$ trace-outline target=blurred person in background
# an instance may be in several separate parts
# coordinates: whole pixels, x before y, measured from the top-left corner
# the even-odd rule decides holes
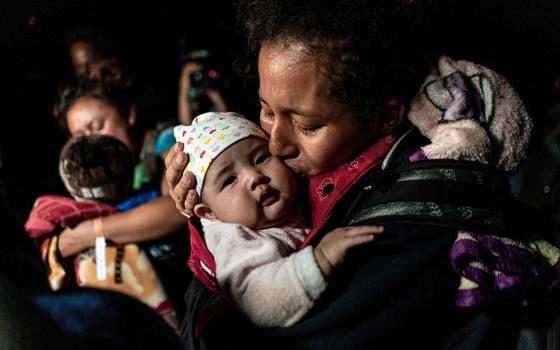
[[[210,111],[219,112],[224,112],[228,110],[228,105],[223,94],[227,92],[229,81],[225,67],[227,63],[218,59],[225,58],[225,55],[216,54],[211,52],[210,48],[190,48],[188,38],[181,38],[178,43],[179,52],[178,61],[180,67],[180,71],[178,91],[178,120],[181,124],[190,125],[194,116]]]
[[[134,172],[133,189],[139,191],[154,189],[161,191],[158,198],[127,211],[105,216],[102,220],[106,238],[118,244],[147,242],[141,244],[148,253],[178,313],[182,304],[182,294],[188,283],[191,275],[185,264],[188,254],[188,236],[184,223],[184,217],[174,209],[174,204],[171,198],[167,195],[168,189],[162,177],[163,165],[162,159],[175,140],[171,128],[160,130],[148,128],[138,116],[137,107],[130,92],[126,86],[110,82],[85,80],[75,85],[67,86],[60,98],[58,120],[71,136],[102,135],[115,137],[131,150],[135,165]],[[71,228],[65,229],[59,236],[58,248],[63,257],[74,255],[94,245],[95,239],[93,220],[89,219]]]
[[[162,94],[154,85],[147,82],[146,77],[141,74],[135,74],[131,68],[131,60],[125,58],[123,46],[115,35],[108,35],[102,29],[86,28],[80,28],[68,33],[65,43],[66,50],[72,69],[72,73],[69,79],[70,82],[83,79],[110,82],[117,82],[122,85],[127,85],[129,90],[134,96],[135,102],[139,107],[137,113],[141,113],[140,119],[151,128],[158,127],[158,124],[164,124],[173,118],[169,118]],[[59,90],[62,90],[69,84],[65,81]],[[53,113],[58,113],[56,104]]]

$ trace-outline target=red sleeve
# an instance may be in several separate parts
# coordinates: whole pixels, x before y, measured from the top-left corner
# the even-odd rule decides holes
[[[189,220],[189,226],[191,250],[190,256],[188,262],[188,266],[202,283],[212,292],[221,296],[222,294],[219,289],[218,283],[215,277],[215,272],[216,268],[214,258],[208,249],[203,238],[203,231],[199,219],[193,216]]]

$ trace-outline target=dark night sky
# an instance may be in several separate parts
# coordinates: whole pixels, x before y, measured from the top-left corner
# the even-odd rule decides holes
[[[209,0],[201,1],[149,1],[67,0],[63,1],[17,0],[0,0],[0,75],[4,86],[1,101],[0,149],[3,155],[1,168],[10,210],[19,223],[23,221],[35,197],[43,193],[62,192],[56,169],[57,155],[64,139],[52,120],[49,109],[65,70],[64,38],[69,31],[80,26],[96,26],[116,35],[131,66],[132,71],[159,89],[168,101],[169,109],[166,114],[174,114],[178,68],[176,44],[178,39],[187,33],[201,43],[220,48],[233,57],[241,50],[244,41],[235,34],[230,2]],[[542,104],[546,102],[546,93],[551,75],[559,72],[560,44],[560,14],[558,1],[545,0],[527,1],[479,0],[473,1],[431,0],[428,36],[423,37],[423,43],[455,58],[471,59],[494,68],[508,77],[528,104],[530,110],[537,119]]]

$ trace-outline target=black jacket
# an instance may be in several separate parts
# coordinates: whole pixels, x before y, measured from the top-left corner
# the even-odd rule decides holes
[[[316,305],[298,324],[287,328],[260,329],[251,325],[232,310],[220,313],[205,324],[200,335],[196,336],[196,329],[209,314],[227,304],[222,298],[210,293],[197,280],[193,280],[186,294],[187,314],[182,329],[182,337],[190,349],[252,348],[281,349],[505,349],[540,348],[547,345],[547,333],[539,331],[550,326],[545,321],[537,327],[526,315],[526,310],[521,311],[499,303],[483,309],[459,309],[454,305],[460,278],[450,266],[449,251],[457,235],[457,229],[451,225],[421,224],[399,220],[361,220],[357,214],[392,188],[384,178],[387,172],[377,167],[368,172],[337,204],[329,221],[315,241],[316,244],[325,232],[352,222],[356,224],[383,224],[385,231],[373,244],[354,248],[329,281],[329,286]],[[406,161],[409,147],[406,142],[400,144],[388,165],[388,169]],[[544,315],[536,311],[537,318],[544,320]],[[521,329],[525,329],[525,337],[520,337]]]

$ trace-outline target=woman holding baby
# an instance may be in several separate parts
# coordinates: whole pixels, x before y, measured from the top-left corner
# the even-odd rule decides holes
[[[354,248],[345,261],[329,278],[328,288],[301,322],[286,328],[258,328],[247,323],[220,298],[194,279],[186,293],[187,314],[183,327],[183,338],[191,347],[230,348],[262,346],[277,348],[514,348],[520,343],[519,330],[524,326],[519,305],[526,305],[521,296],[534,279],[501,270],[478,279],[479,274],[497,267],[484,260],[486,255],[506,259],[494,250],[499,245],[509,252],[507,236],[516,237],[506,227],[521,227],[510,222],[516,216],[502,206],[488,206],[488,202],[511,202],[499,173],[512,172],[524,155],[532,124],[519,98],[504,78],[482,66],[445,57],[426,61],[413,51],[401,24],[409,22],[414,3],[399,4],[341,1],[320,4],[294,1],[241,1],[237,9],[257,63],[259,80],[260,124],[269,137],[269,150],[308,183],[311,230],[299,249],[317,245],[328,232],[340,226],[383,224],[384,232],[374,243]],[[199,202],[194,175],[183,171],[189,160],[179,143],[166,156],[166,177],[177,208],[188,217]],[[524,271],[553,268],[559,261],[538,268],[537,258],[523,266],[525,250],[510,259]],[[442,175],[431,168],[452,167],[451,176]],[[413,125],[412,132],[404,133],[407,118]],[[553,287],[557,276],[544,283]],[[500,277],[513,282],[505,287]],[[485,197],[479,203],[473,193]],[[526,254],[545,254],[539,249]],[[473,266],[491,267],[477,271]]]

